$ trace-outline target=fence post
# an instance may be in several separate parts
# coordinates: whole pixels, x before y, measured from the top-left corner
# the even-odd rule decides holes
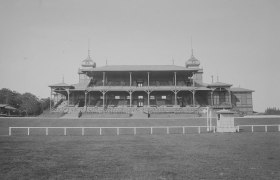
[[[181,127],[183,128],[183,134],[185,134],[185,127]]]
[[[252,132],[254,132],[253,126],[254,127],[252,124],[252,130],[251,128]]]
[[[11,129],[13,128],[9,127],[9,136],[11,136]]]
[[[198,128],[198,132],[200,135],[201,132],[200,125]]]
[[[30,133],[30,128],[28,126],[27,130],[28,128],[28,137]]]
[[[169,134],[169,127],[167,127],[167,134]]]
[[[265,125],[265,132],[267,132],[267,125]]]
[[[153,133],[153,128],[151,126],[151,136]]]
[[[64,128],[64,134],[66,137],[66,128]]]
[[[134,127],[134,135],[136,135],[136,127]]]
[[[238,132],[240,132],[240,126],[238,126]]]
[[[100,135],[102,135],[102,128],[100,128]]]
[[[84,128],[82,128],[82,136],[84,136]]]
[[[48,136],[48,128],[46,126],[46,136]]]
[[[117,128],[117,135],[119,135],[119,128]]]
[[[216,133],[216,127],[214,125],[213,129],[213,132]]]
[[[280,125],[278,125],[278,130],[280,133]]]

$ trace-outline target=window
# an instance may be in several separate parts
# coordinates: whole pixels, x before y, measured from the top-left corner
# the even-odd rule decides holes
[[[142,81],[141,84],[139,81],[137,84],[138,87],[142,87],[143,85]]]
[[[242,94],[241,97],[241,104],[243,105],[247,105],[247,94]]]
[[[150,99],[153,100],[155,99],[155,96],[150,96]]]
[[[126,99],[130,99],[130,96],[126,96]]]
[[[143,99],[143,96],[138,96],[138,99]]]
[[[139,101],[138,103],[138,107],[143,107],[143,105],[144,105],[142,101]]]
[[[115,99],[120,99],[120,96],[115,96]]]
[[[161,96],[161,99],[166,99],[166,96]]]
[[[103,96],[100,96],[100,99],[103,99]]]

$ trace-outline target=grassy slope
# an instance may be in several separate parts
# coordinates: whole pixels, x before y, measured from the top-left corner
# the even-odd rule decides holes
[[[280,161],[280,133],[242,133],[240,134],[222,134],[180,135],[126,136],[84,136],[58,136],[4,137],[0,137],[0,171],[1,179],[146,179],[254,179],[276,179],[280,177],[279,163]]]

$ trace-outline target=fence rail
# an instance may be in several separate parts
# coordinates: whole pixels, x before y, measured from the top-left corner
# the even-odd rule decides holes
[[[117,133],[115,134],[120,135],[120,129],[133,129],[133,134],[136,135],[137,133],[137,129],[148,129],[150,130],[150,134],[154,134],[154,129],[166,129],[166,134],[170,134],[170,129],[176,129],[174,128],[181,129],[182,129],[182,134],[186,134],[187,132],[187,128],[197,128],[197,131],[200,135],[201,131],[201,128],[206,128],[207,132],[216,132],[216,126],[154,126],[150,127],[9,127],[9,136],[13,135],[12,134],[12,129],[27,129],[27,133],[28,137],[30,134],[30,130],[33,129],[45,129],[45,135],[49,135],[49,129],[63,129],[63,133],[66,137],[67,133],[67,129],[81,129],[81,135],[84,136],[85,134],[85,130],[88,129],[99,129],[99,135],[102,135],[102,129],[116,129]]]
[[[12,129],[27,129],[27,134],[29,137],[30,133],[30,129],[45,129],[45,135],[48,136],[49,134],[49,129],[63,129],[63,135],[67,136],[67,129],[81,129],[81,135],[84,136],[85,134],[85,130],[88,129],[99,129],[99,135],[103,135],[103,129],[116,129],[116,135],[120,135],[120,129],[133,129],[133,134],[136,135],[137,133],[137,129],[148,129],[150,130],[150,134],[154,134],[154,130],[157,129],[166,129],[166,134],[170,134],[170,129],[182,129],[182,134],[186,134],[188,128],[197,128],[197,133],[200,134],[202,128],[206,128],[207,132],[211,132],[215,133],[216,131],[216,126],[154,126],[150,127],[9,127],[9,136],[13,135],[12,134]],[[264,127],[264,131],[268,133],[268,127],[278,127],[278,132],[280,132],[280,125],[276,124],[274,125],[239,125],[234,127],[237,129],[237,132],[240,132],[241,127],[251,127],[251,132],[254,132],[254,127]]]
[[[254,127],[264,127],[265,128],[265,132],[268,132],[268,129],[266,128],[271,127],[278,127],[278,132],[280,132],[280,125],[275,124],[273,125],[238,125],[237,127],[237,131],[240,132],[240,127],[251,127],[251,132],[254,132]]]

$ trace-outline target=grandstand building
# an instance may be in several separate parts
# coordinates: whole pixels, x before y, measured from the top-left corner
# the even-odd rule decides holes
[[[55,111],[64,111],[103,112],[108,109],[115,110],[120,108],[125,112],[131,112],[132,109],[143,110],[152,112],[160,108],[170,112],[175,111],[186,112],[191,109],[208,106],[214,109],[229,109],[238,112],[249,114],[253,113],[252,94],[253,90],[246,89],[238,87],[232,87],[232,84],[218,82],[214,82],[207,84],[203,82],[203,70],[200,66],[200,61],[194,57],[192,49],[191,57],[186,61],[185,66],[169,65],[109,65],[98,67],[91,57],[89,52],[87,59],[83,60],[81,66],[78,70],[79,78],[79,83],[70,85],[63,82],[49,86],[51,89],[51,98],[56,103],[51,109]]]

